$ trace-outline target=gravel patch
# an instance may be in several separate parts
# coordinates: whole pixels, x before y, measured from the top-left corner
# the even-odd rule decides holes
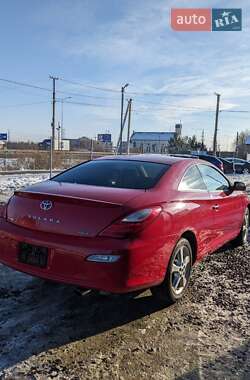
[[[250,335],[249,326],[250,304],[249,294],[250,286],[249,266],[250,258],[250,248],[233,248],[229,246],[210,256],[195,266],[190,286],[183,300],[171,307],[163,308],[156,304],[148,291],[136,297],[120,296],[103,297],[93,293],[80,298],[73,287],[50,283],[17,272],[0,265],[0,353],[0,379],[157,379],[248,379],[250,371]]]

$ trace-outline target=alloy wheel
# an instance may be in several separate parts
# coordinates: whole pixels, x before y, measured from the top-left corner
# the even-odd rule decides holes
[[[180,295],[185,289],[187,285],[190,275],[192,263],[191,262],[191,253],[187,246],[184,245],[179,247],[179,248],[175,253],[171,269],[171,284],[172,290],[176,295]]]

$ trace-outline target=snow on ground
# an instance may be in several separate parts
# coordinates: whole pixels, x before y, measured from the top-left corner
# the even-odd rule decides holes
[[[29,185],[46,180],[49,178],[49,174],[35,174],[31,173],[33,174],[18,174],[4,175],[0,175],[0,194],[2,193],[3,194],[10,195],[16,190]]]
[[[40,174],[31,173],[33,174],[18,174],[0,175],[0,194],[12,194],[13,191],[32,184],[46,180],[49,178],[49,174],[45,173],[45,174],[38,173]],[[242,175],[239,174],[235,175],[228,175],[228,179],[229,178],[231,182],[238,181],[242,181],[246,183],[246,185],[250,186],[250,175]]]
[[[27,174],[21,173],[23,174],[16,174],[0,175],[0,202],[6,202],[13,193],[14,191],[33,184],[39,182],[47,180],[49,177],[49,173],[42,173],[44,174],[38,173]],[[245,175],[237,174],[235,175],[229,175],[227,176],[232,183],[235,181],[241,181],[246,183],[248,193],[250,194],[250,175]]]

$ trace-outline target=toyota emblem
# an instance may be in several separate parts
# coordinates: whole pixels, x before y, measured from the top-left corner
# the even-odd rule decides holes
[[[49,211],[53,206],[53,205],[52,201],[48,200],[43,200],[40,204],[40,208],[44,211]]]

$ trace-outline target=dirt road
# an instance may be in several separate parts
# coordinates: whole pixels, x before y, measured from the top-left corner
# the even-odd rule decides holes
[[[148,291],[131,300],[126,296],[107,297],[94,295],[79,297],[71,287],[46,283],[0,265],[0,379],[129,379],[153,379],[158,380],[179,379],[250,379],[250,331],[249,327],[250,305],[249,291],[250,287],[250,248],[233,249],[229,247],[209,257],[194,269],[190,288],[182,301],[171,307],[162,309],[153,301]]]

